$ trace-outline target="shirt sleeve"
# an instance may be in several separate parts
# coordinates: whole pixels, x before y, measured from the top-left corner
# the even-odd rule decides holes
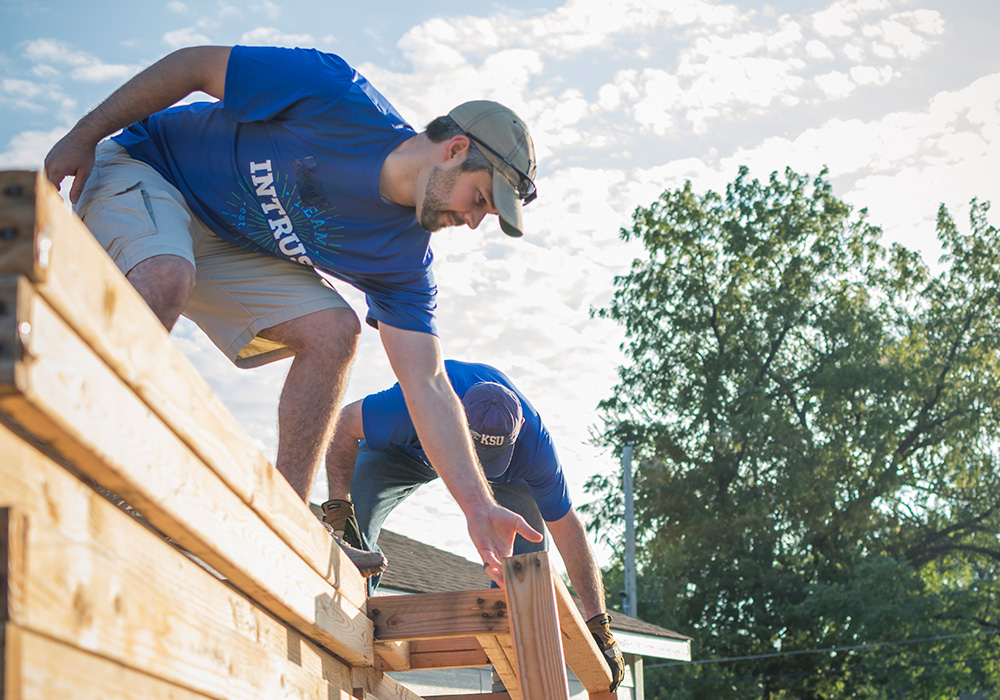
[[[356,73],[341,57],[311,49],[235,46],[230,54],[225,83],[224,113],[231,119],[237,122],[296,119],[308,118],[319,113],[343,95],[350,86]]]
[[[543,431],[538,444],[538,449],[532,461],[532,468],[525,476],[525,480],[544,520],[549,523],[560,519],[568,513],[572,505],[564,473],[553,443],[547,431]]]
[[[419,442],[416,431],[407,409],[401,387],[397,383],[388,389],[366,396],[362,402],[362,424],[366,443],[373,449],[384,449],[392,445],[403,446],[418,446]]]

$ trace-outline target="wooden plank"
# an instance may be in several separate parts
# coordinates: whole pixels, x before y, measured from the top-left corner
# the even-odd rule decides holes
[[[0,424],[0,480],[4,484],[0,502],[14,505],[29,518],[22,627],[208,697],[253,700],[266,697],[324,700],[350,685],[350,668],[226,583],[214,577]]]
[[[511,696],[505,692],[491,693],[451,695],[444,695],[424,696],[424,700],[510,700]]]
[[[383,641],[376,641],[374,645],[375,659],[375,668],[384,671],[405,671],[411,669],[410,652],[410,641],[402,641],[389,642]]]
[[[169,341],[169,335],[79,219],[65,205],[55,188],[39,173],[33,185],[31,173],[0,173],[17,184],[22,196],[0,198],[0,219],[27,220],[21,227],[34,232],[34,242],[6,245],[0,239],[0,272],[26,272],[46,300],[78,334],[168,426],[178,434],[198,456],[294,550],[359,608],[366,597],[364,581],[284,478],[269,463],[176,345]]]
[[[379,670],[373,668],[353,667],[351,671],[351,685],[354,689],[355,695],[359,700],[424,700],[404,685],[396,681]]]
[[[23,661],[22,647],[20,629],[12,623],[0,623],[0,700],[21,700]]]
[[[569,700],[569,690],[553,582],[554,577],[546,552],[535,552],[503,559],[506,598],[510,612],[510,627],[520,691],[522,700]]]
[[[27,517],[24,512],[7,507],[0,507],[0,622],[22,622],[24,614],[27,526]]]
[[[19,691],[23,700],[51,700],[56,697],[77,700],[204,700],[210,697],[161,680],[114,662],[29,631],[20,631],[24,661]]]
[[[467,668],[485,666],[490,664],[490,660],[479,641],[474,637],[450,638],[426,640],[414,640],[409,642],[409,670],[420,670],[454,668]]]
[[[572,597],[564,583],[557,574],[552,576],[566,662],[586,690],[594,700],[600,700],[601,693],[608,694],[611,682],[611,673],[600,649],[597,645]]]
[[[480,636],[478,640],[489,658],[494,669],[501,679],[508,693],[513,700],[520,700],[521,696],[514,657],[509,634],[500,636]]]
[[[228,578],[231,582],[273,612],[350,663],[372,665],[372,625],[363,612],[306,563],[213,473],[79,340],[26,281],[21,280],[18,303],[32,329],[20,369],[19,394],[0,397],[0,408],[75,464],[85,474],[120,496],[165,534]]]
[[[375,638],[384,641],[462,637],[504,633],[508,631],[507,608],[503,592],[499,588],[467,591],[427,594],[384,596],[369,599],[369,616],[375,625]]]

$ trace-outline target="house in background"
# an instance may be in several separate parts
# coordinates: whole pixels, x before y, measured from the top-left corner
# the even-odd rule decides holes
[[[378,541],[390,563],[375,595],[421,594],[488,588],[491,582],[479,564],[395,533],[383,530]],[[625,681],[618,691],[619,700],[643,700],[643,662],[645,658],[684,661],[691,660],[690,637],[614,612],[612,626],[613,633],[624,655],[627,665]],[[492,685],[491,668],[487,667],[412,671],[387,674],[423,696],[470,693],[490,692]],[[569,673],[571,700],[586,700],[587,694],[571,672]]]

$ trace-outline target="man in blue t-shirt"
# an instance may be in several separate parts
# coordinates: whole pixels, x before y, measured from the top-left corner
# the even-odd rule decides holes
[[[294,355],[279,399],[277,468],[305,500],[330,440],[360,332],[358,316],[316,269],[356,287],[367,295],[367,322],[376,328],[409,404],[420,410],[416,428],[444,481],[471,518],[470,534],[494,581],[501,576],[500,559],[510,554],[515,536],[541,537],[520,517],[496,505],[477,467],[461,404],[445,377],[434,321],[436,287],[431,272],[430,232],[449,226],[477,227],[487,214],[497,214],[507,235],[522,235],[522,205],[535,199],[535,155],[528,129],[512,111],[491,101],[466,102],[417,133],[366,80],[338,56],[305,49],[205,46],[176,50],[136,76],[80,121],[47,155],[44,170],[54,185],[73,175],[70,197],[78,213],[168,331],[182,313],[193,320],[236,365],[248,368]],[[344,547],[365,574],[377,571],[382,564]],[[170,107],[199,90],[217,100]]]
[[[505,374],[489,365],[448,360],[444,364],[450,382],[462,402],[479,462],[498,503],[523,516],[538,531],[548,530],[559,551],[597,643],[605,653],[617,686],[623,672],[622,656],[610,632],[601,575],[581,521],[571,503],[564,474],[551,437],[537,411]],[[343,407],[326,457],[330,500],[321,505],[328,523],[360,547],[375,551],[383,523],[394,508],[423,484],[438,478],[434,460],[425,453],[399,384]],[[546,542],[534,543],[518,537],[514,547],[515,554],[544,549]],[[378,576],[369,579],[370,591],[378,584]]]

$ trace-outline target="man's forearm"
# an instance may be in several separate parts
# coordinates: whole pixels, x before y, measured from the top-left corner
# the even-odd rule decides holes
[[[565,565],[571,582],[583,605],[585,620],[605,612],[605,594],[601,573],[590,545],[586,538],[585,531],[575,511],[571,509],[569,513],[558,521],[547,523],[548,529]]]
[[[494,502],[491,491],[480,469],[473,449],[463,408],[446,377],[443,383],[439,381],[418,389],[413,395],[407,397],[411,417],[421,441],[421,446],[429,460],[467,516]]]

